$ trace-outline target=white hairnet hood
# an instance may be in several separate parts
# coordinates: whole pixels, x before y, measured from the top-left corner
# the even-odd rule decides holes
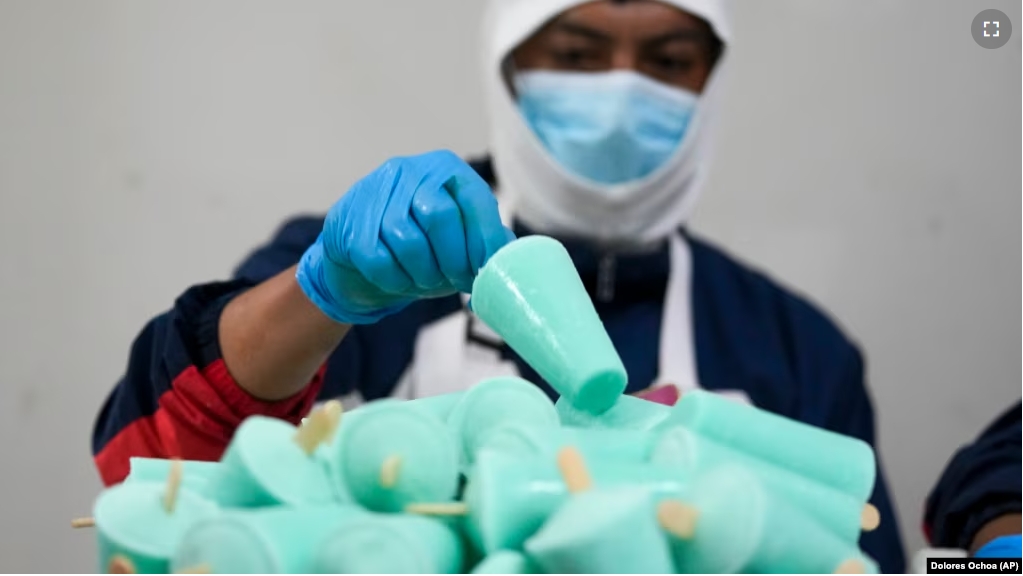
[[[597,184],[581,179],[565,169],[550,155],[526,123],[504,80],[502,65],[509,53],[553,17],[574,6],[584,4],[587,0],[491,0],[485,17],[483,33],[485,86],[491,126],[491,151],[498,180],[498,194],[506,220],[512,215],[537,232],[586,238],[608,244],[643,244],[661,240],[686,221],[706,178],[719,79],[726,56],[720,57],[701,95],[696,114],[680,146],[665,164],[644,179],[613,185]],[[722,0],[661,0],[706,20],[726,46],[731,36]]]

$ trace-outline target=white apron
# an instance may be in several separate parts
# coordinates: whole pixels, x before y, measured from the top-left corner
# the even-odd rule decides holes
[[[466,308],[462,310],[421,328],[416,341],[412,360],[392,394],[396,398],[411,399],[464,390],[484,379],[499,376],[519,376],[515,362],[502,359],[500,355],[502,339]],[[679,233],[669,237],[670,268],[662,319],[659,349],[659,373],[652,386],[675,385],[683,396],[688,391],[700,388],[697,376],[695,346],[693,334],[691,288],[692,266],[689,246]],[[741,390],[727,390],[717,392],[740,402],[750,403],[748,396]],[[341,399],[347,409],[353,408],[363,401],[356,393]],[[469,297],[463,294],[463,305]]]

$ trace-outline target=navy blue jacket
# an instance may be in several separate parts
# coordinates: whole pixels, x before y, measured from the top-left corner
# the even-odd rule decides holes
[[[978,531],[987,523],[1002,515],[1020,513],[1023,500],[1023,427],[1021,423],[1021,403],[1017,402],[981,433],[973,443],[963,447],[953,456],[926,502],[924,532],[935,547],[969,549]]]
[[[336,397],[357,388],[367,400],[388,397],[411,360],[416,336],[422,326],[461,309],[458,296],[420,301],[376,324],[355,326],[306,390],[294,398],[269,404],[247,395],[232,381],[220,356],[216,327],[221,310],[234,296],[295,264],[321,231],[323,217],[301,217],[287,222],[271,242],[255,251],[237,270],[232,280],[199,285],[187,290],[169,311],[152,320],[134,343],[126,374],[113,390],[96,423],[93,448],[98,468],[108,485],[127,476],[129,456],[178,457],[217,460],[241,420],[252,414],[268,414],[297,422],[317,398]],[[862,355],[823,312],[762,274],[747,268],[720,250],[686,233],[692,254],[692,304],[698,380],[706,389],[743,389],[758,407],[876,444],[874,416],[865,381]],[[617,258],[610,299],[596,299],[598,264],[604,255],[583,243],[564,241],[629,374],[629,392],[649,387],[658,373],[658,341],[669,266],[667,246],[658,252]],[[860,544],[888,572],[904,571],[904,556],[897,523],[880,466],[872,502],[882,514],[881,528],[864,535]],[[554,395],[550,387],[511,350],[504,346],[502,355],[516,362],[522,375]],[[495,180],[488,161],[473,165],[491,184]],[[517,235],[529,233],[519,226]]]

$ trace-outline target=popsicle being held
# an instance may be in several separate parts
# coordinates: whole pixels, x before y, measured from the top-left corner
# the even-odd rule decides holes
[[[624,391],[627,383],[626,371],[600,319],[567,251],[558,241],[544,236],[529,236],[509,243],[495,253],[479,272],[473,284],[471,304],[473,311],[550,384],[578,410],[592,414],[600,414],[609,409]]]

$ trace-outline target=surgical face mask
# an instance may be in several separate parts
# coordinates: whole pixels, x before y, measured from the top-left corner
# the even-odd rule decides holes
[[[550,154],[565,168],[580,177],[602,184],[618,184],[643,178],[664,164],[682,142],[698,101],[698,94],[663,84],[632,71],[617,71],[598,73],[530,71],[516,73],[514,83],[519,107],[527,123]]]

